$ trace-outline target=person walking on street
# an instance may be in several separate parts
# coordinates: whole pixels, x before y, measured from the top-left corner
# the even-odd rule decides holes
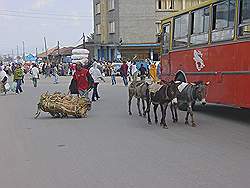
[[[100,97],[98,93],[98,91],[99,79],[100,79],[105,82],[105,80],[104,80],[100,70],[97,67],[97,63],[95,62],[94,61],[93,66],[94,67],[90,68],[89,72],[91,75],[94,81],[94,85],[92,97],[92,101],[95,101],[99,99]]]
[[[59,82],[59,79],[57,66],[54,66],[52,70],[52,74],[54,79],[53,83],[56,84],[60,83]]]
[[[37,82],[39,78],[39,69],[38,69],[36,64],[34,64],[32,70],[31,68],[32,79],[34,87],[37,87]]]
[[[136,62],[134,62],[131,64],[131,68],[129,69],[131,69],[132,81],[135,82],[137,81],[138,74],[138,70],[136,64]]]
[[[94,81],[89,72],[81,63],[77,63],[76,67],[76,71],[73,76],[73,78],[76,82],[77,88],[80,96],[86,98],[88,100],[89,100],[88,93],[89,95],[89,91],[93,86]]]
[[[127,78],[128,74],[128,66],[126,62],[127,61],[123,61],[123,65],[122,63],[120,70],[121,76],[123,80],[125,86],[128,86],[128,82]]]
[[[151,64],[150,69],[149,73],[150,71],[150,75],[151,77],[153,82],[156,83],[158,81],[157,74],[157,68],[154,62],[153,64]]]
[[[5,71],[4,71],[2,66],[0,66],[0,93],[4,93],[6,96],[7,90],[6,91],[6,86],[8,79],[8,77]]]
[[[14,72],[14,82],[18,83],[17,84],[16,89],[16,94],[22,93],[23,91],[21,87],[23,81],[24,73],[22,69],[20,64],[17,64],[17,66]]]
[[[144,67],[142,63],[141,66],[139,70],[140,71],[140,75],[141,81],[145,80],[147,71],[145,67]]]
[[[116,75],[115,67],[111,67],[111,83],[112,85],[116,85],[117,81],[116,83],[116,77],[115,73]]]
[[[157,76],[160,81],[161,78],[161,64],[160,62],[157,66]]]

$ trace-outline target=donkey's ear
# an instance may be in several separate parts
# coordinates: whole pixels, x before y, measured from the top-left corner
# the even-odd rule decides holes
[[[209,81],[204,84],[207,86],[211,83]]]

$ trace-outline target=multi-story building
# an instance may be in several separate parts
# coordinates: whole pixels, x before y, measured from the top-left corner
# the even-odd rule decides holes
[[[103,60],[113,60],[122,57],[130,58],[136,56],[140,58],[145,58],[158,59],[159,55],[159,46],[160,46],[158,38],[160,31],[160,21],[165,17],[172,13],[198,4],[205,0],[93,0],[94,14],[94,39],[96,45],[95,54],[96,59]]]

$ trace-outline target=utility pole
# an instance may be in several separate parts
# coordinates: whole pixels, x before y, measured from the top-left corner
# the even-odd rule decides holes
[[[38,62],[38,51],[36,47],[36,62]]]
[[[46,53],[46,57],[49,64],[48,52],[47,47],[47,45],[46,38],[44,36],[44,45]]]
[[[58,41],[57,45],[58,55],[60,55],[60,42]]]
[[[59,63],[61,63],[60,50],[60,42],[58,40],[57,49],[58,53],[58,57]]]
[[[25,45],[24,41],[22,42],[23,48],[23,61],[25,58]]]
[[[19,46],[17,44],[17,56],[19,56]]]
[[[83,48],[85,49],[86,48],[85,35],[83,32],[83,38],[82,36],[83,42]]]

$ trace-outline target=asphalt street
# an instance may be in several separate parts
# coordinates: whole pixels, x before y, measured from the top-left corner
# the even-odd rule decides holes
[[[120,83],[112,87],[109,79],[100,85],[101,99],[93,104],[93,108],[87,119],[54,119],[44,112],[36,121],[33,117],[35,113],[40,94],[46,91],[58,91],[67,92],[70,77],[60,79],[60,84],[54,86],[51,79],[43,79],[38,82],[39,88],[33,88],[30,80],[26,80],[23,93],[19,95],[8,94],[7,96],[0,96],[0,188],[159,188],[164,187],[179,188],[247,188],[250,184],[250,111],[215,105],[208,105],[204,107],[198,107],[195,116],[198,127],[194,128],[184,125],[185,112],[180,112],[180,123],[173,124],[168,112],[167,122],[170,129],[166,130],[154,124],[149,128],[146,119],[138,116],[135,100],[133,104],[133,115],[128,117],[127,96],[127,88]]]

